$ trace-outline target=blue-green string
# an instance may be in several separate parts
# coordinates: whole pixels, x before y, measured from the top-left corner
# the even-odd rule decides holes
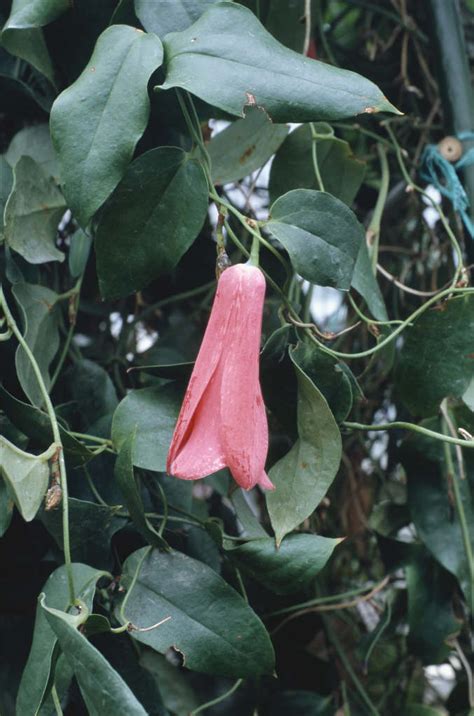
[[[443,157],[439,150],[439,145],[430,144],[425,147],[421,159],[419,172],[422,179],[435,187],[444,196],[449,199],[455,211],[459,213],[469,235],[474,239],[474,224],[468,212],[470,204],[469,199],[457,173],[462,168],[474,163],[474,147],[468,148],[457,162],[452,163]],[[474,141],[474,132],[464,131],[455,135],[461,142],[468,141]]]

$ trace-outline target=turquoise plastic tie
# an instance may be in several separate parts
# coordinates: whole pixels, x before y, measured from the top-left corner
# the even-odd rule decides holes
[[[451,163],[440,154],[437,144],[430,144],[425,147],[421,159],[420,175],[422,179],[435,187],[444,196],[449,199],[455,211],[459,213],[470,236],[474,239],[474,224],[468,213],[470,202],[457,172],[464,167],[474,163],[474,146],[467,150],[456,163]],[[461,141],[474,141],[474,132],[465,131],[455,135]]]

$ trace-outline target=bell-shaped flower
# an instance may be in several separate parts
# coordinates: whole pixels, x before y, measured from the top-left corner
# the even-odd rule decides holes
[[[183,402],[168,454],[167,472],[175,477],[191,480],[202,478],[227,466],[237,483],[247,491],[257,484],[267,489],[274,489],[264,469],[268,446],[268,426],[259,380],[259,361],[262,315],[265,291],[265,279],[260,269],[249,264],[239,264],[226,269],[220,277],[210,317]]]

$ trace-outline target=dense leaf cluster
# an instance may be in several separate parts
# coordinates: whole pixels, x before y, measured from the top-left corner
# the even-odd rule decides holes
[[[469,282],[473,251],[457,214],[416,183],[423,146],[460,127],[458,103],[446,106],[449,60],[436,66],[432,40],[444,45],[440,16],[463,36],[457,4],[429,1],[429,28],[415,2],[348,0],[119,0],[0,0],[0,556],[0,710],[2,714],[209,714],[435,716],[445,707],[452,716],[474,713],[472,623],[474,608],[474,297]],[[243,492],[226,469],[193,483],[166,474],[166,460],[178,413],[214,298],[217,255],[242,263],[257,243],[267,288],[259,371],[271,431],[267,470],[276,490]],[[432,674],[442,664],[445,690],[437,693]],[[455,62],[468,62],[458,41]]]

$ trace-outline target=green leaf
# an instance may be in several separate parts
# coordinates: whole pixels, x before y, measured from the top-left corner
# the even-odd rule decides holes
[[[48,415],[37,408],[21,401],[8,393],[4,388],[0,385],[0,402],[2,409],[14,425],[26,435],[34,440],[43,447],[47,447],[54,439]],[[72,462],[81,464],[91,459],[94,454],[60,425],[61,440],[66,453]]]
[[[26,716],[34,716],[37,712],[46,695],[48,684],[52,675],[52,668],[53,654],[57,640],[55,635],[48,623],[43,609],[37,604],[33,641],[27,663],[23,672],[16,703],[17,713]],[[96,570],[86,564],[73,564],[72,567],[75,587],[77,596],[84,602],[87,608],[91,608],[94,595],[96,582],[107,573]],[[67,609],[69,605],[69,597],[66,567],[62,565],[50,575],[42,590],[48,602],[52,607],[63,610]]]
[[[79,223],[84,227],[120,181],[132,157],[137,142],[146,127],[149,114],[148,79],[162,63],[162,45],[157,37],[128,26],[116,25],[105,30],[99,38],[89,63],[75,83],[62,93],[54,103],[51,115],[51,130],[53,142],[59,155],[61,179],[68,203]]]
[[[38,365],[47,390],[50,385],[49,367],[59,347],[58,316],[56,308],[57,294],[46,287],[24,283],[18,283],[11,289],[21,311],[24,326],[23,335]],[[19,381],[23,390],[33,405],[42,406],[44,401],[30,359],[20,344],[16,353],[16,367]]]
[[[423,416],[430,416],[437,412],[440,402],[446,397],[462,398],[474,375],[474,295],[466,295],[449,300],[426,312],[416,321],[415,325],[405,330],[405,341],[401,350],[396,373],[396,382],[402,400],[412,413]]]
[[[133,451],[133,463],[136,467],[161,472],[166,471],[166,459],[181,403],[181,391],[173,384],[169,384],[162,387],[151,387],[130,391],[126,397],[121,401],[114,415],[112,427],[112,440],[119,451],[127,438],[136,431],[136,438]]]
[[[298,430],[299,438],[292,448],[270,471],[269,475],[276,488],[266,496],[267,506],[278,546],[282,539],[314,511],[326,493],[338,470],[341,457],[341,437],[336,423],[324,397],[299,365],[294,351],[289,352],[295,368],[298,384]]]
[[[145,511],[139,490],[137,486],[133,468],[132,455],[135,439],[135,434],[131,434],[122,444],[115,466],[115,476],[121,491],[124,497],[126,507],[134,524],[147,542],[152,545],[159,548],[168,548],[166,541],[159,535],[145,516]]]
[[[209,567],[181,553],[174,551],[167,553],[155,550],[144,557],[147,547],[133,553],[126,561],[123,569],[122,582],[127,588],[144,558],[135,586],[129,596],[126,607],[126,618],[139,627],[147,627],[170,615],[169,620],[156,629],[144,632],[132,631],[132,637],[161,653],[165,653],[172,648],[181,653],[187,668],[207,673],[235,678],[255,677],[261,674],[271,674],[274,667],[274,655],[270,640],[264,626],[246,602],[218,575]]]
[[[265,164],[268,160],[278,149],[288,133],[288,127],[284,125],[273,124],[266,113],[257,107],[248,107],[245,114],[245,118],[237,120],[224,130],[212,138],[207,147],[211,162],[213,183],[218,184],[225,184],[239,180],[255,171]]]
[[[160,147],[144,154],[133,162],[105,208],[97,232],[96,245],[97,267],[102,295],[108,298],[126,295],[144,287],[159,275],[170,272],[189,248],[201,230],[208,210],[208,189],[205,174],[200,164],[181,149],[174,147]]]
[[[352,286],[364,299],[373,317],[377,320],[384,321],[388,321],[388,316],[383,298],[377,281],[374,275],[371,264],[365,239],[361,243],[352,278]]]
[[[164,656],[149,649],[144,649],[140,656],[140,662],[144,669],[152,673],[155,677],[159,685],[160,692],[165,705],[174,716],[187,716],[201,704],[191,685],[186,678],[186,672],[170,663]]]
[[[24,520],[28,522],[34,519],[39,508],[48,486],[50,470],[48,462],[57,448],[53,445],[45,452],[39,455],[34,455],[23,451],[0,435],[0,473],[6,483],[8,491]]]
[[[291,690],[275,693],[268,706],[262,710],[262,716],[294,716],[336,716],[333,698],[329,696],[322,696],[312,691],[299,690]]]
[[[81,633],[77,628],[77,618],[57,609],[47,607],[45,596],[41,594],[40,603],[49,625],[53,631],[64,654],[67,661],[73,670],[90,716],[103,716],[108,713],[113,714],[125,713],[131,716],[146,716],[146,712],[122,678],[111,666],[102,655]]]
[[[59,181],[59,171],[58,160],[52,144],[48,124],[39,124],[23,128],[17,132],[12,139],[5,155],[6,160],[13,169],[22,156],[27,156],[34,160],[47,177],[54,177],[55,180]]]
[[[348,143],[335,137],[330,126],[324,123],[319,123],[314,126],[317,133],[326,137],[313,140],[310,125],[304,125],[291,132],[278,151],[272,164],[269,185],[271,202],[291,190],[299,188],[320,189],[315,173],[312,156],[312,146],[315,141],[318,166],[324,186],[324,190],[350,206],[353,202],[365,175],[366,163],[354,157]]]
[[[77,278],[84,273],[90,253],[90,251],[92,244],[92,239],[85,232],[79,229],[70,237],[70,247],[68,257],[69,270],[73,278]]]
[[[453,611],[454,580],[430,556],[421,545],[418,549],[406,567],[406,575],[408,595],[408,618],[409,628],[408,645],[411,652],[422,660],[423,664],[438,664],[446,661],[451,649],[446,643],[459,634],[461,627],[461,621],[455,618]]]
[[[14,503],[10,496],[5,482],[0,480],[0,537],[3,537],[8,528],[12,520]]]
[[[169,33],[184,30],[194,23],[210,5],[216,2],[216,0],[173,0],[170,2],[150,2],[150,0],[135,0],[135,11],[137,16],[145,29],[149,32],[153,32],[162,38]]]
[[[248,539],[259,539],[268,537],[268,534],[262,526],[250,507],[242,489],[238,488],[233,491],[230,497],[233,506],[236,512],[237,518],[243,529],[243,535]]]
[[[422,704],[410,703],[405,705],[405,716],[445,716],[445,710]]]
[[[348,366],[343,367],[342,363],[320,349],[312,343],[300,342],[293,351],[293,357],[304,372],[321,392],[334,416],[335,420],[339,423],[346,419],[352,407],[353,399],[353,392],[350,378],[346,372]]]
[[[168,35],[164,41],[166,57],[166,79],[161,88],[182,87],[207,102],[231,114],[243,116],[245,105],[254,103],[263,107],[274,122],[298,122],[349,117],[362,113],[371,113],[379,111],[396,111],[374,84],[357,74],[306,58],[284,47],[268,33],[251,12],[237,3],[221,2],[210,7],[188,30]]]
[[[3,237],[4,223],[4,209],[13,186],[13,173],[9,164],[6,160],[4,155],[0,155],[0,241]]]
[[[305,36],[305,22],[302,21],[305,11],[305,0],[271,0],[265,20],[265,27],[276,39],[284,45],[299,53],[303,52]],[[313,1],[313,13],[314,11],[314,0]]]
[[[407,476],[408,502],[412,519],[420,538],[436,560],[447,570],[456,576],[468,602],[472,603],[472,591],[473,587],[458,512],[453,502],[452,489],[443,473],[441,460],[441,451],[437,444],[433,448],[433,440],[418,436],[404,442],[401,454],[402,463]],[[462,481],[457,477],[469,531],[469,538],[474,551],[474,497],[471,485],[473,479],[474,469],[471,458],[466,453],[466,461],[468,469],[468,477]],[[439,421],[430,421],[428,427],[439,430]]]
[[[69,497],[70,545],[73,560],[87,563],[100,569],[109,567],[111,560],[111,542],[113,535],[127,524],[127,518],[116,513],[122,510],[122,505],[110,507]],[[63,549],[63,537],[62,516],[60,510],[52,510],[47,512],[43,510],[39,516],[41,521],[52,536],[61,550]]]
[[[43,170],[31,157],[22,156],[14,167],[14,185],[5,207],[4,216],[4,236],[7,244],[29,262],[35,264],[51,261],[64,261],[64,254],[56,248],[55,241],[59,222],[65,211],[66,205],[62,194],[51,177],[45,174]]]
[[[73,366],[67,372],[67,376],[72,398],[75,402],[86,426],[91,426],[104,417],[112,414],[118,405],[118,401],[115,387],[107,371],[101,366],[91,360],[83,359],[75,362]]]
[[[364,236],[363,229],[353,213],[344,203],[327,193],[305,189],[298,189],[289,192],[277,200],[270,209],[270,217],[266,227],[275,238],[280,241],[288,252],[294,269],[304,278],[315,284],[349,290],[356,261]]]
[[[317,573],[324,567],[331,556],[334,549],[341,540],[308,534],[293,534],[285,538],[278,549],[275,545],[275,541],[271,538],[253,540],[228,551],[229,558],[256,580],[277,594],[289,594],[300,591],[311,585]]]
[[[26,60],[42,73],[52,82],[54,81],[54,71],[41,28],[56,19],[70,7],[69,0],[13,0],[10,16],[4,26],[1,35],[2,45],[13,55]]]

